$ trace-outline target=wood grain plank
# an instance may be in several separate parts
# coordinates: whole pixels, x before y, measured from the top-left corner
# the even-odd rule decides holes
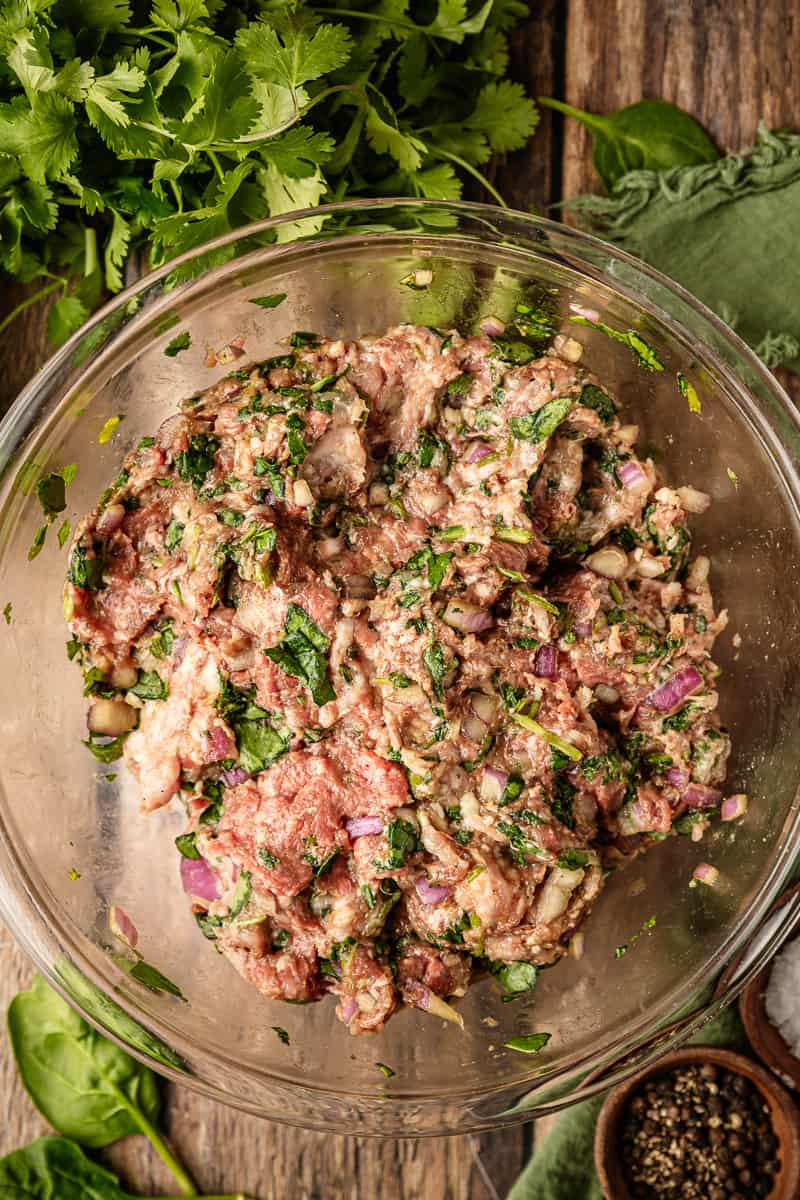
[[[565,100],[578,107],[605,113],[644,97],[660,98],[676,103],[698,118],[721,148],[739,148],[753,141],[760,118],[773,126],[796,126],[800,103],[800,74],[794,68],[792,50],[800,23],[800,10],[795,0],[740,0],[735,5],[723,0],[604,0],[570,0],[566,36]],[[564,130],[564,196],[600,189],[591,163],[590,136],[576,121],[567,120]]]
[[[580,108],[606,114],[640,98],[660,98],[678,104],[703,124],[721,149],[741,149],[754,141],[760,119],[770,126],[796,128],[800,111],[800,73],[794,67],[793,50],[800,27],[800,8],[796,0],[739,0],[735,4],[719,0],[584,0],[569,0],[563,99]],[[591,137],[579,122],[555,116],[555,126],[563,138],[563,194],[565,198],[603,190],[591,162]],[[800,401],[800,378],[785,371],[777,375],[796,403]]]
[[[561,0],[541,0],[532,7],[531,17],[514,31],[510,39],[510,78],[522,83],[531,98],[550,94],[554,86],[563,49],[566,6]],[[510,155],[495,170],[493,180],[510,207],[525,211],[545,212],[554,199],[553,190],[558,172],[554,171],[556,147],[554,143],[552,113],[542,109],[540,123],[533,140],[526,149]]]

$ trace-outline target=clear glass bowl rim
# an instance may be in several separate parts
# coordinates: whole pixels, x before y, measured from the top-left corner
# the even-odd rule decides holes
[[[0,481],[4,477],[26,433],[35,426],[35,413],[46,405],[48,384],[59,378],[81,340],[181,266],[212,252],[311,219],[374,213],[377,218],[395,211],[448,213],[500,225],[511,222],[531,239],[524,249],[534,253],[537,247],[551,256],[574,255],[580,271],[598,270],[597,256],[611,256],[673,297],[706,323],[777,404],[782,419],[800,436],[800,416],[778,381],[743,340],[706,306],[671,279],[634,256],[602,240],[549,219],[511,209],[463,201],[387,198],[357,200],[298,210],[240,228],[204,244],[148,272],[98,310],[30,379],[0,423]],[[773,916],[758,934],[759,925],[787,881],[800,840],[800,813],[796,805],[791,832],[745,918],[716,951],[708,973],[714,979],[746,948],[735,970],[726,972],[712,997],[672,1024],[660,1026],[631,1046],[618,1039],[598,1068],[587,1055],[539,1078],[534,1068],[524,1084],[498,1085],[480,1094],[449,1092],[451,1103],[505,1093],[511,1101],[538,1078],[547,1086],[567,1077],[576,1084],[566,1097],[543,1098],[535,1107],[510,1107],[496,1117],[459,1121],[458,1130],[439,1129],[434,1133],[480,1131],[545,1115],[603,1091],[682,1043],[720,1013],[761,969],[800,921],[800,895]],[[157,1062],[101,1024],[65,988],[52,966],[58,955],[66,955],[84,977],[148,1031],[190,1059],[199,1053],[225,1068],[226,1057],[198,1047],[151,1017],[145,1018],[127,998],[112,993],[63,926],[57,938],[6,834],[0,827],[3,854],[28,900],[29,910],[23,914],[0,886],[0,914],[18,943],[53,987],[100,1032],[166,1077],[234,1107],[264,1116],[265,1110],[195,1074],[182,1072]],[[798,466],[775,425],[759,406],[756,415],[759,432],[766,438],[790,479],[795,502],[800,501]],[[618,278],[611,286],[690,341],[696,335]],[[447,231],[432,225],[422,230],[386,230],[386,236],[446,241]],[[730,365],[705,343],[704,350],[722,377],[741,391],[743,385]],[[353,236],[371,240],[385,235],[356,225],[334,236]],[[251,245],[263,254],[281,254],[299,242]],[[430,1099],[408,1091],[392,1099],[395,1107]],[[105,338],[83,361],[84,370],[106,352]],[[330,241],[325,231],[299,240],[306,246]],[[329,1089],[295,1086],[312,1099]],[[176,298],[196,280],[195,276],[169,293]],[[271,1110],[268,1119],[298,1124]],[[265,1073],[280,1088],[288,1081]],[[376,1131],[359,1127],[357,1133],[368,1136]],[[35,937],[30,927],[32,915],[38,927]],[[306,1128],[330,1128],[310,1121]]]

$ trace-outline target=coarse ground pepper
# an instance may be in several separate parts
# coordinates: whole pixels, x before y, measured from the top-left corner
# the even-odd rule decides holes
[[[747,1200],[770,1196],[779,1167],[778,1143],[762,1093],[746,1077],[708,1064],[681,1067],[644,1083],[630,1100],[622,1120],[621,1152],[632,1196],[637,1200]]]

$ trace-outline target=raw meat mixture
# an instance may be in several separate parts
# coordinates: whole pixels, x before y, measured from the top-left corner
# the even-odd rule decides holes
[[[472,336],[406,325],[354,341],[327,340],[299,332],[285,354],[233,374],[191,401],[127,456],[122,473],[75,534],[66,589],[68,618],[91,700],[89,745],[105,762],[122,753],[141,786],[145,813],[176,799],[186,808],[186,832],[177,840],[182,876],[199,929],[263,995],[297,1002],[337,995],[337,1014],[353,1033],[379,1029],[401,1003],[460,1020],[446,999],[464,995],[473,972],[491,972],[509,996],[532,988],[538,969],[562,957],[612,869],[673,832],[699,834],[720,802],[730,741],[718,722],[712,644],[727,619],[713,610],[706,557],[692,557],[686,514],[703,512],[709,498],[691,487],[665,487],[600,382],[576,364],[577,343],[556,339],[566,357],[530,338]]]

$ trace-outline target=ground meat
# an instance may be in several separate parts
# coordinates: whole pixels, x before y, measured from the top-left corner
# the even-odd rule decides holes
[[[635,457],[636,427],[620,425],[615,402],[589,373],[545,350],[521,318],[513,341],[405,325],[354,342],[296,334],[291,352],[241,370],[194,399],[128,455],[119,478],[75,531],[65,598],[73,655],[84,669],[92,750],[106,762],[123,752],[141,787],[146,812],[179,797],[189,822],[177,844],[207,881],[190,900],[199,929],[264,996],[306,1002],[334,993],[339,1017],[353,1034],[379,1029],[400,1003],[460,1021],[446,1001],[465,994],[476,959],[480,973],[526,979],[558,960],[601,889],[606,872],[677,832],[698,835],[721,800],[730,741],[719,720],[712,647],[727,618],[713,609],[707,558],[692,559],[687,514],[705,508],[703,493],[663,486],[651,459]],[[658,698],[675,679],[689,681],[669,707]]]

